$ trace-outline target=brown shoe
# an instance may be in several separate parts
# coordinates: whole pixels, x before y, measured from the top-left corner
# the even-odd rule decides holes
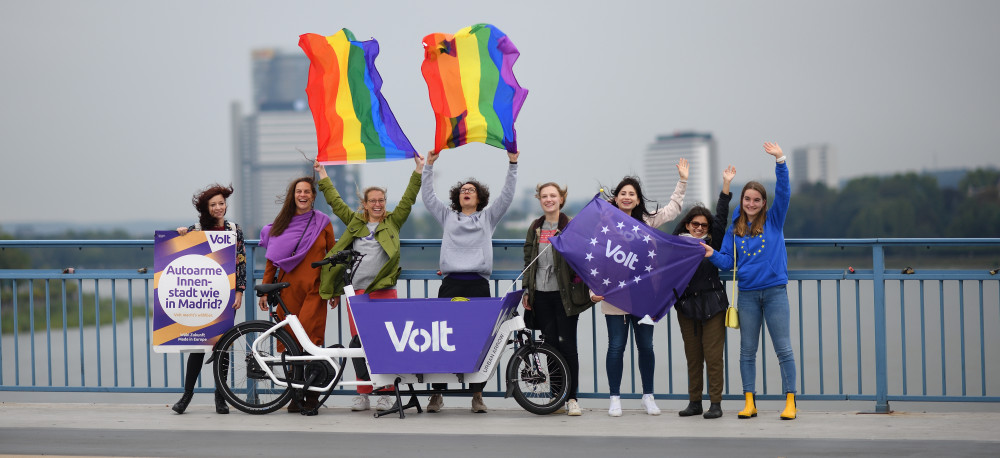
[[[484,402],[483,403],[482,392],[478,393],[475,393],[472,398],[472,412],[477,413],[487,413],[487,408]]]
[[[430,397],[428,404],[427,403],[426,410],[430,413],[434,413],[438,412],[442,409],[443,405],[443,396],[440,394],[435,394]]]

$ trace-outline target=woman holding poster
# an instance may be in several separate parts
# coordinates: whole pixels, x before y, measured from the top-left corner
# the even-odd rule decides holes
[[[396,283],[401,272],[400,261],[400,229],[407,220],[420,188],[424,161],[421,156],[415,154],[414,159],[416,166],[399,203],[393,211],[386,211],[386,188],[368,187],[363,191],[361,208],[356,211],[348,206],[330,180],[324,167],[317,161],[313,166],[320,176],[319,189],[324,195],[333,212],[346,226],[346,230],[327,255],[331,255],[346,249],[352,249],[365,255],[354,273],[354,284],[357,294],[367,294],[374,299],[397,298]],[[329,266],[323,268],[320,275],[320,296],[326,300],[344,294],[343,265]],[[371,386],[358,386],[359,396],[354,398],[351,409],[355,411],[370,410],[369,394],[373,391]],[[387,410],[393,406],[389,396],[379,396],[376,410]],[[352,314],[348,311],[351,338],[357,336],[357,329]]]
[[[643,392],[642,403],[648,415],[660,415],[660,410],[656,404],[653,396],[655,359],[653,348],[653,322],[639,322],[643,318],[631,315],[604,300],[603,296],[592,295],[590,300],[601,303],[601,310],[605,315],[608,331],[609,344],[606,359],[606,368],[609,385],[610,399],[609,415],[615,417],[621,416],[620,388],[624,365],[624,354],[630,328],[635,336]],[[676,165],[679,175],[679,180],[668,204],[654,212],[647,211],[646,199],[642,192],[640,182],[637,177],[628,176],[621,180],[611,195],[606,195],[608,201],[633,218],[654,228],[677,217],[680,213],[686,189],[689,168],[687,160],[682,157]]]
[[[568,190],[553,182],[537,185],[536,194],[544,215],[533,222],[527,231],[524,247],[525,270],[522,285],[525,292],[522,298],[524,308],[533,312],[536,328],[541,330],[544,340],[558,350],[567,361],[571,378],[566,407],[568,416],[581,416],[582,412],[577,401],[577,389],[579,385],[579,361],[577,349],[577,325],[580,313],[594,305],[589,299],[586,286],[558,252],[552,249],[549,238],[560,234],[571,219],[562,212]]]
[[[303,177],[295,180],[289,185],[281,210],[272,224],[267,225],[261,230],[260,246],[266,248],[266,267],[262,283],[289,282],[290,286],[282,291],[282,298],[289,311],[298,317],[313,343],[320,347],[324,346],[327,311],[326,302],[320,295],[320,270],[311,267],[310,263],[322,260],[335,243],[332,223],[327,215],[313,209],[316,196],[316,186],[313,177]],[[288,411],[299,411],[302,406],[308,410],[314,410],[318,402],[318,392],[307,391],[304,407],[293,401]],[[259,304],[260,310],[267,310],[266,297],[260,297]],[[284,319],[284,312],[279,308],[277,312],[280,318]]]
[[[440,154],[432,151],[427,158],[422,177],[422,199],[429,212],[442,225],[443,231],[439,261],[440,271],[443,277],[437,297],[490,297],[489,277],[492,273],[493,263],[492,234],[512,202],[516,185],[518,152],[507,154],[509,161],[505,183],[498,201],[488,208],[489,192],[486,186],[473,179],[458,183],[449,190],[450,205],[440,200],[434,192],[433,165]],[[476,390],[472,400],[472,412],[485,413],[487,409],[483,401],[481,391],[486,383],[470,384],[470,389]],[[443,396],[435,393],[427,405],[428,412],[437,412],[443,407]],[[433,389],[445,389],[448,384],[433,384]]]
[[[241,308],[243,296],[246,286],[246,270],[244,236],[239,226],[235,223],[225,220],[227,209],[227,200],[234,192],[233,186],[225,187],[218,184],[213,184],[193,196],[192,203],[199,214],[199,222],[188,227],[177,227],[178,234],[184,235],[189,231],[195,230],[216,231],[235,231],[237,240],[236,247],[236,282],[233,309]],[[183,415],[193,396],[193,391],[203,363],[205,354],[201,352],[189,354],[185,377],[184,392],[180,400],[172,406],[172,410]],[[229,408],[221,392],[216,388],[215,395],[215,406],[217,414],[229,414]]]
[[[740,325],[740,370],[745,398],[745,408],[738,413],[738,418],[756,418],[755,389],[757,354],[762,324],[766,323],[779,364],[783,392],[786,397],[785,409],[780,415],[781,420],[794,420],[797,415],[795,398],[796,384],[796,369],[790,334],[790,310],[786,287],[788,282],[787,259],[783,228],[790,200],[789,172],[780,145],[766,141],[764,151],[775,158],[776,185],[774,202],[768,210],[766,188],[757,181],[748,182],[742,190],[739,208],[733,213],[733,225],[727,232],[720,248],[716,250],[703,242],[707,256],[715,266],[723,270],[733,268],[736,263],[739,293],[736,299]]]

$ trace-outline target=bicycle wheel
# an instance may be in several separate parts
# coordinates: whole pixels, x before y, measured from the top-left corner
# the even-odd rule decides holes
[[[239,324],[222,337],[215,347],[216,357],[213,370],[217,389],[221,391],[228,402],[239,410],[251,414],[265,414],[280,409],[292,398],[292,391],[289,387],[276,385],[254,358],[251,350],[256,339],[272,327],[273,323],[262,321],[252,321]],[[280,356],[278,348],[282,347],[283,353],[289,356],[299,356],[298,344],[285,330],[279,329],[260,342],[257,347],[258,353],[263,356]],[[268,366],[279,380],[287,380],[292,378],[294,372],[291,364],[283,365],[279,362]]]
[[[551,414],[560,408],[567,399],[569,387],[571,382],[567,363],[558,351],[546,344],[540,344],[533,347],[524,345],[518,349],[508,362],[507,371],[507,384],[513,384],[512,393],[517,403],[529,412],[540,415]]]

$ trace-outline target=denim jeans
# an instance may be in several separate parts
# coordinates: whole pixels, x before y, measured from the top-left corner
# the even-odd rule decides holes
[[[790,335],[790,315],[789,304],[785,284],[756,291],[739,291],[738,300],[738,310],[741,340],[740,353],[740,369],[744,392],[755,392],[756,368],[756,357],[759,344],[762,324],[766,323],[773,347],[779,362],[783,393],[796,393],[796,370]]]
[[[653,350],[653,325],[641,325],[637,322],[642,318],[631,315],[605,315],[608,331],[609,344],[606,359],[606,368],[610,395],[615,396],[620,395],[620,388],[624,365],[624,354],[629,334],[629,327],[633,330],[638,351],[639,367],[643,394],[652,394],[654,387],[653,381],[655,364],[655,356]]]

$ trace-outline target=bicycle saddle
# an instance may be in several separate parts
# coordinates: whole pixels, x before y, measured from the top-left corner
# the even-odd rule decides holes
[[[287,282],[279,282],[281,283],[266,284],[256,285],[254,288],[257,293],[257,297],[262,297],[268,294],[288,287],[291,284]]]

